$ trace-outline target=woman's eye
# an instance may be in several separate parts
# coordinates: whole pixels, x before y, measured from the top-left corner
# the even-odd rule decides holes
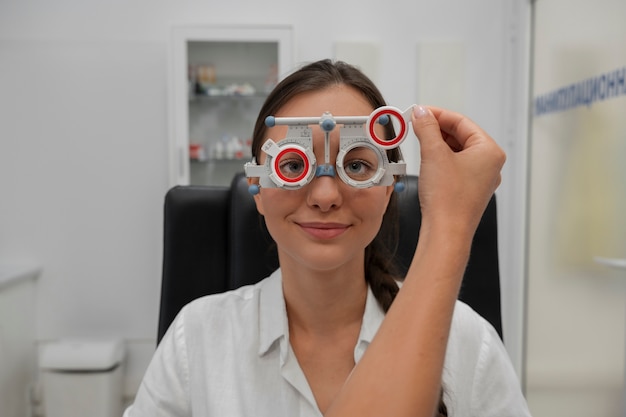
[[[353,161],[349,163],[347,167],[348,169],[348,171],[355,173],[362,172],[365,168],[363,162],[359,161]]]
[[[302,173],[304,169],[304,162],[300,159],[293,159],[291,160],[282,160],[280,164],[280,170],[284,175],[289,176],[296,176]]]
[[[343,170],[345,174],[353,180],[361,182],[369,180],[376,175],[380,162],[380,158],[377,150],[367,146],[355,146],[347,152],[343,159]]]
[[[360,179],[364,177],[367,178],[372,175],[373,167],[367,161],[359,160],[352,160],[347,162],[344,166],[344,170],[348,175],[354,179]]]

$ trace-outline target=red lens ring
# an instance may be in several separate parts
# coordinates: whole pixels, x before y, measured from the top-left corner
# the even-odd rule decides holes
[[[370,116],[369,128],[369,132],[370,138],[380,146],[384,148],[392,148],[399,142],[403,139],[406,134],[407,126],[402,114],[394,109],[388,108],[383,108],[373,112]],[[400,131],[394,139],[382,141],[381,139],[376,136],[374,128],[376,120],[381,116],[386,114],[392,115],[399,121],[400,125]]]
[[[310,169],[310,164],[308,158],[305,153],[301,150],[297,148],[293,148],[289,147],[281,150],[274,159],[274,171],[279,178],[286,183],[296,183],[300,181],[306,177]],[[302,159],[305,165],[305,169],[303,171],[301,175],[295,178],[290,178],[283,175],[278,165],[280,161],[281,156],[286,153],[295,153],[299,155]]]

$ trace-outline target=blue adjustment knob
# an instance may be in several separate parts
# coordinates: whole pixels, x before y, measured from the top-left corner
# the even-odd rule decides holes
[[[399,181],[394,183],[394,191],[396,192],[400,192],[404,191],[406,187],[404,182]]]
[[[265,125],[268,127],[274,127],[275,125],[275,117],[273,116],[267,116],[265,120]]]
[[[251,184],[248,188],[248,192],[253,196],[259,193],[260,189],[259,185],[255,184]]]
[[[377,119],[377,122],[381,125],[385,125],[390,122],[389,121],[390,119],[388,115],[384,114]]]
[[[320,125],[323,130],[327,132],[329,132],[333,130],[335,128],[336,124],[334,120],[329,118],[321,121]]]

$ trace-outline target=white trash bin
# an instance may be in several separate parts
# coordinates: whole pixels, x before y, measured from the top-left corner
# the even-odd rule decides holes
[[[39,362],[42,382],[45,417],[120,417],[122,413],[122,390],[123,380],[122,365],[125,354],[124,344],[120,341],[104,341],[67,340],[44,344],[41,348]]]

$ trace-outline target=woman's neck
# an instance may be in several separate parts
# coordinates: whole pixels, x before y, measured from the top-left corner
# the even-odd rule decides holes
[[[300,264],[293,265],[288,262],[281,262],[281,269],[283,281],[283,290],[286,304],[290,330],[296,329],[317,334],[322,337],[331,335],[336,332],[340,332],[348,326],[360,325],[365,307],[368,289],[365,279],[363,262],[358,262],[330,271],[320,271],[303,268]]]

